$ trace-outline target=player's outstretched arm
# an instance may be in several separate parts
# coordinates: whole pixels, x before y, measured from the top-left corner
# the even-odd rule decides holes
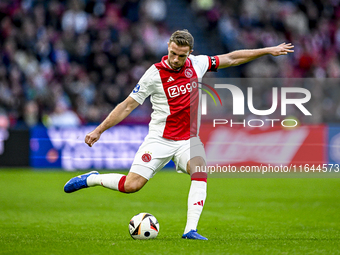
[[[257,49],[243,50],[239,50],[231,52],[227,54],[219,55],[219,61],[220,63],[218,68],[224,68],[232,66],[235,66],[246,63],[262,56],[270,54],[274,56],[276,56],[285,55],[295,51],[293,50],[294,46],[290,43],[286,44],[287,43],[283,43],[281,44],[276,46]]]
[[[86,135],[85,139],[85,143],[92,147],[94,143],[98,141],[99,140],[102,133],[106,130],[114,126],[120,122],[128,116],[139,104],[139,103],[129,96],[121,103],[116,106],[101,124],[94,130]]]

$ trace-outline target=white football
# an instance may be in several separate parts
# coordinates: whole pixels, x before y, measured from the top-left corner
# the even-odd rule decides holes
[[[159,232],[159,224],[157,220],[152,214],[146,213],[140,213],[136,215],[130,220],[129,226],[129,230],[130,234],[133,239],[142,239],[140,240],[151,239],[156,238]]]

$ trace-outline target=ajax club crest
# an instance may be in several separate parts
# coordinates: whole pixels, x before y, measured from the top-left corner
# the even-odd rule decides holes
[[[143,157],[141,157],[144,162],[150,162],[152,158],[151,153],[150,152],[146,152],[141,156]]]
[[[184,73],[187,78],[191,78],[193,75],[193,71],[191,69],[187,68],[184,72]]]

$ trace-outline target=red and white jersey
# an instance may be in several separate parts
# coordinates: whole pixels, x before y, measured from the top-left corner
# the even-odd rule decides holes
[[[219,61],[218,57],[211,57],[204,55],[196,56],[190,55],[187,59],[183,67],[178,70],[174,70],[168,65],[167,60],[168,56],[164,56],[161,62],[155,64],[150,67],[141,78],[136,86],[130,96],[141,105],[147,97],[151,96],[150,100],[152,104],[153,111],[151,116],[151,120],[149,124],[149,133],[160,136],[167,139],[176,140],[186,140],[192,137],[198,136],[200,121],[200,113],[199,109],[201,95],[199,89],[201,79],[207,71],[216,71],[219,65]]]

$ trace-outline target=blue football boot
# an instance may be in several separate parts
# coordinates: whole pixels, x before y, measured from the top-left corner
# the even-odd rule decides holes
[[[183,234],[182,238],[185,239],[189,239],[204,240],[208,240],[208,239],[204,237],[197,233],[197,230],[190,230],[188,233],[184,234]]]
[[[87,179],[90,175],[95,174],[100,174],[96,171],[91,171],[91,172],[81,175],[78,176],[71,179],[66,183],[64,187],[64,191],[67,193],[71,193],[80,189],[89,187],[88,186],[87,183]]]

